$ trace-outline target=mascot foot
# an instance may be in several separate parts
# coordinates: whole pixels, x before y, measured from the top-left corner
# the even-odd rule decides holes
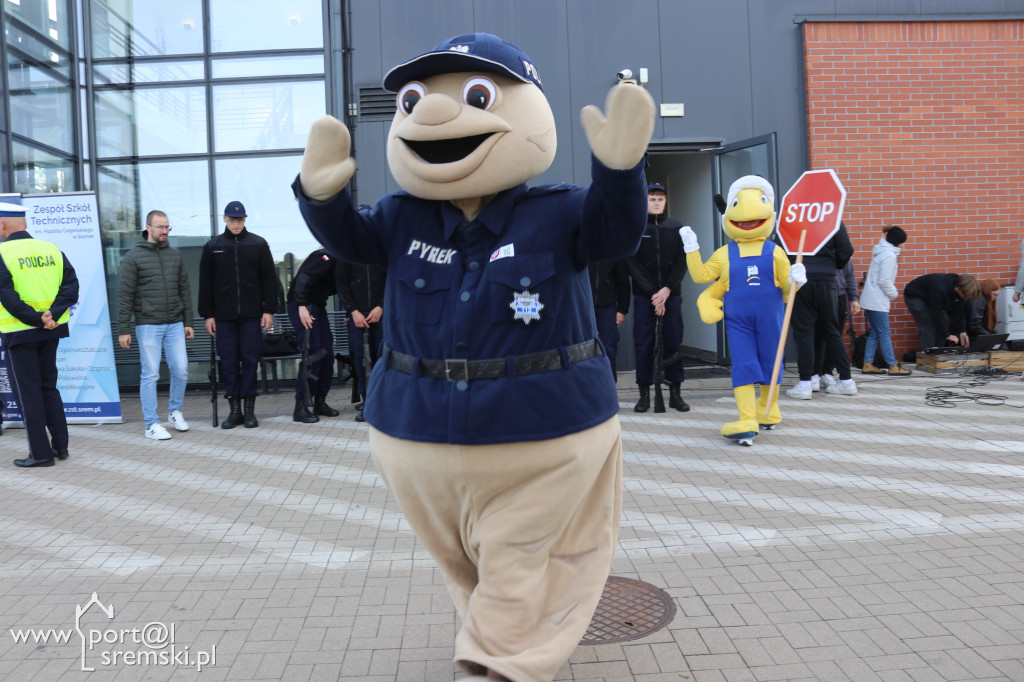
[[[759,425],[761,430],[765,431],[769,431],[777,429],[777,424],[773,423],[762,423]]]
[[[732,440],[736,440],[742,445],[752,445],[754,437],[758,434],[759,426],[757,422],[752,420],[742,420],[725,424],[721,429],[721,434],[725,437]]]

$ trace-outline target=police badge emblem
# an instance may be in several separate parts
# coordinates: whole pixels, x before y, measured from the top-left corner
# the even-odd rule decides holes
[[[539,300],[539,294],[534,294],[526,290],[514,294],[514,298],[509,307],[515,311],[513,320],[522,320],[524,324],[529,325],[531,321],[540,319],[540,310],[545,307]]]

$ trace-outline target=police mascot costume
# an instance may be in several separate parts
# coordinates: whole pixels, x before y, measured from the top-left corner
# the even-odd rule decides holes
[[[382,197],[371,209],[357,210],[346,187],[355,170],[347,128],[328,116],[314,123],[294,190],[304,217],[315,237],[341,259],[387,267],[384,350],[371,375],[365,410],[374,462],[419,538],[438,562],[463,623],[455,642],[455,662],[477,675],[517,681],[552,679],[586,631],[605,584],[615,548],[621,504],[621,446],[616,388],[596,332],[587,266],[590,261],[614,260],[634,254],[644,230],[647,208],[643,161],[653,128],[654,100],[635,83],[612,88],[603,113],[593,105],[582,110],[582,123],[592,151],[592,184],[586,189],[563,183],[530,188],[524,184],[550,167],[557,146],[554,119],[537,68],[519,47],[490,34],[457,36],[387,72],[383,87],[397,94],[397,109],[386,141],[389,168],[402,190]]]
[[[687,256],[688,270],[696,283],[715,282],[698,297],[698,309],[703,322],[713,325],[724,318],[732,363],[731,376],[740,420],[722,425],[721,434],[744,445],[751,445],[760,428],[770,430],[781,421],[777,390],[771,405],[767,404],[770,383],[784,316],[783,296],[787,296],[793,281],[799,286],[807,281],[803,264],[791,265],[783,249],[768,239],[773,231],[775,219],[773,187],[763,178],[755,175],[740,177],[731,185],[724,209],[723,230],[732,241],[716,250],[706,263],[702,262],[697,237],[688,225],[678,230]]]

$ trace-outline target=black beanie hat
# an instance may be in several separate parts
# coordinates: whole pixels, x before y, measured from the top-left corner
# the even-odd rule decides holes
[[[904,230],[898,226],[894,225],[885,230],[885,239],[891,244],[898,247],[906,241],[907,236]]]

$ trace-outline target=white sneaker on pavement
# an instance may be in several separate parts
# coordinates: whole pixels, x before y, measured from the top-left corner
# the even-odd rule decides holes
[[[147,428],[145,432],[146,438],[157,440],[163,440],[170,439],[171,435],[161,424],[157,423]]]
[[[821,377],[818,375],[813,375],[810,381],[811,387],[812,392],[819,392],[821,388]]]
[[[827,391],[829,387],[836,384],[836,380],[830,373],[825,375],[821,375],[820,380],[820,384],[822,389]]]
[[[843,380],[827,388],[827,393],[835,395],[847,395],[849,396],[856,395],[858,391],[855,383],[853,379]]]
[[[786,395],[791,398],[805,400],[810,400],[812,397],[812,390],[809,381],[806,387],[801,387],[799,384],[787,390],[786,391]]]
[[[169,419],[177,431],[183,432],[189,430],[189,425],[180,411],[176,410],[169,413]]]

